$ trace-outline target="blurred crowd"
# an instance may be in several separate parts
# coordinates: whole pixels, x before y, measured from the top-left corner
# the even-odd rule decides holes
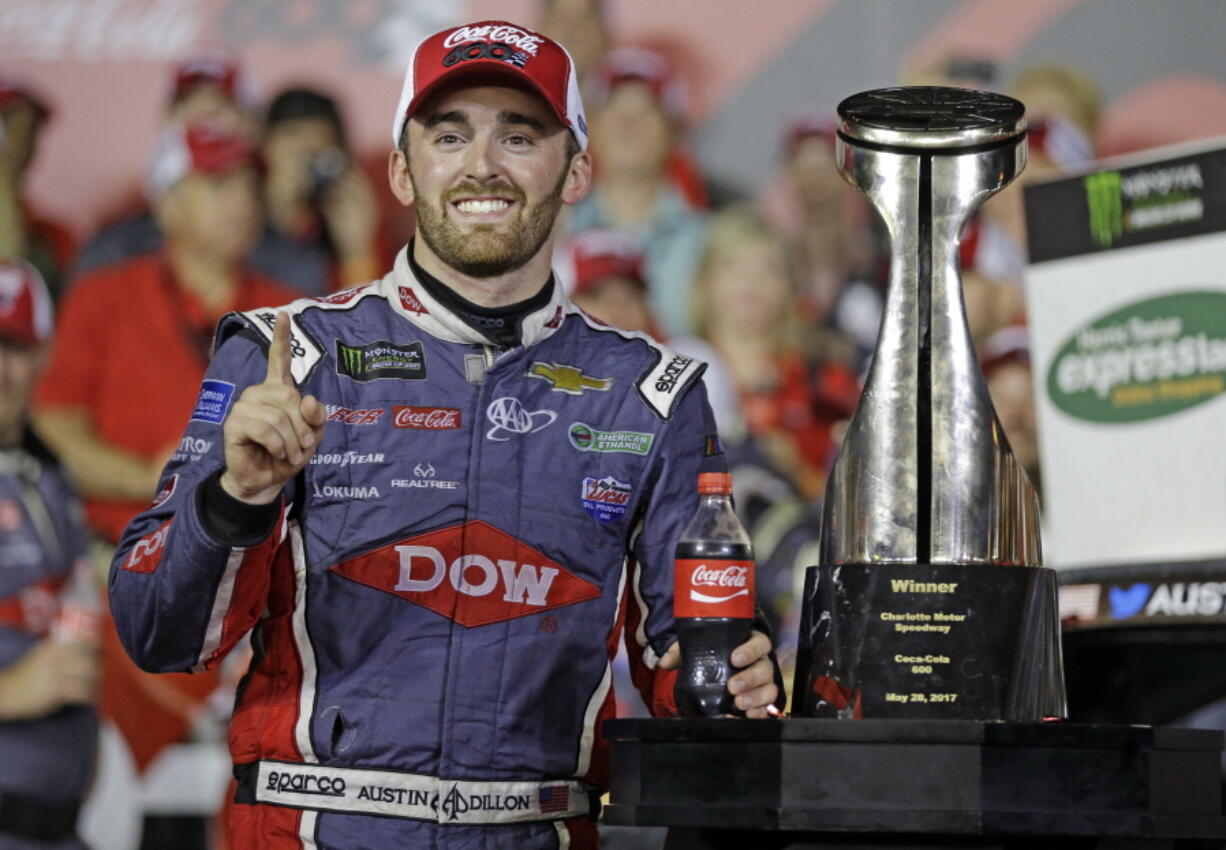
[[[154,499],[158,475],[169,457],[206,450],[180,437],[208,361],[212,328],[225,312],[320,296],[380,277],[410,232],[381,185],[382,151],[368,165],[348,144],[343,105],[326,91],[295,86],[259,103],[234,56],[205,53],[168,68],[161,137],[129,205],[81,245],[24,201],[22,180],[55,113],[34,79],[0,78],[0,282],[12,274],[49,295],[57,311],[54,340],[14,340],[0,326],[3,390],[28,407],[38,436],[59,459],[84,503],[85,517],[102,565],[128,519]],[[738,197],[709,183],[687,142],[687,82],[667,47],[614,44],[596,0],[544,2],[538,29],[569,47],[580,71],[597,177],[592,195],[567,213],[555,269],[577,304],[602,322],[650,335],[709,364],[705,380],[732,469],[739,512],[755,540],[760,602],[774,626],[787,665],[804,566],[814,562],[825,478],[871,362],[889,274],[887,234],[864,200],[841,179],[835,166],[836,115],[832,104],[798,108],[779,126],[775,175],[756,197]],[[1046,64],[1000,80],[992,63],[972,57],[953,57],[902,74],[904,84],[967,86],[1009,92],[1028,105],[1031,159],[1024,175],[982,209],[963,234],[962,257],[967,318],[1001,422],[1013,449],[1036,483],[1040,479],[1023,284],[1027,247],[1021,185],[1084,167],[1091,159],[1100,104],[1096,84],[1075,68]],[[175,743],[220,740],[242,657],[218,673],[152,677],[130,664],[102,618],[100,712],[121,734],[137,776]],[[36,344],[44,363],[41,381],[12,389],[9,360]],[[145,822],[144,847],[160,847],[155,816]],[[14,309],[11,294],[0,285],[0,312]],[[63,702],[86,700],[75,690]]]

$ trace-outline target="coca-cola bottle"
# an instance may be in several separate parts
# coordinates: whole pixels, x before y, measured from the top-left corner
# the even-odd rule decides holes
[[[683,715],[712,717],[744,713],[735,707],[734,696],[727,691],[728,680],[739,670],[730,662],[733,650],[750,638],[755,610],[754,561],[750,538],[736,516],[731,503],[731,476],[726,473],[701,473],[698,478],[699,508],[680,538],[675,554],[675,583],[674,612],[681,653],[681,666],[675,689],[678,707]]]

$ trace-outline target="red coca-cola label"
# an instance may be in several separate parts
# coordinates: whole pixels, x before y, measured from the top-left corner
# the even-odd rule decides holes
[[[755,606],[754,562],[742,560],[698,559],[676,559],[675,564],[675,585],[674,614],[680,618],[693,618],[708,617],[753,619]]]
[[[402,406],[396,405],[394,409],[394,415],[393,424],[395,428],[430,430],[438,430],[457,429],[461,427],[461,410],[456,408],[413,406]]]

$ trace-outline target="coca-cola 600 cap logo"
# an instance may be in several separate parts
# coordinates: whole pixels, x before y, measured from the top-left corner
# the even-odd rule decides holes
[[[677,559],[675,563],[675,614],[679,617],[718,617],[753,618],[755,597],[754,578],[754,565],[753,561],[705,559]]]
[[[461,427],[461,410],[456,408],[413,406],[406,406],[396,405],[393,409],[393,427],[403,429],[436,430],[457,429]]]

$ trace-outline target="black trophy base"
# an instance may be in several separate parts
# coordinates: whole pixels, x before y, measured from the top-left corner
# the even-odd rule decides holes
[[[612,825],[672,826],[667,850],[691,848],[918,847],[1220,847],[1226,839],[1220,767],[1224,734],[1218,731],[1116,725],[1040,724],[931,720],[830,720],[793,718],[777,720],[694,719],[612,720],[603,724],[612,755],[612,789],[603,818]]]
[[[843,565],[810,567],[806,573],[792,702],[798,717],[842,719],[903,719],[1036,722],[1066,715],[1055,570],[1038,567],[981,565]]]

